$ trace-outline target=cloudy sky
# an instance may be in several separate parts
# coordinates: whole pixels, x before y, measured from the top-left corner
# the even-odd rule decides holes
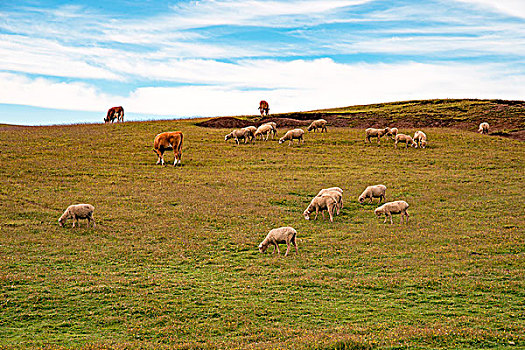
[[[121,105],[125,107],[127,120],[161,119],[180,117],[256,114],[259,100],[268,99],[272,113],[414,99],[441,98],[480,98],[525,99],[525,0],[271,0],[211,0],[189,1],[144,0],[140,1],[122,0],[67,1],[63,0],[0,0],[0,123],[43,124],[86,122],[101,122],[108,107]]]

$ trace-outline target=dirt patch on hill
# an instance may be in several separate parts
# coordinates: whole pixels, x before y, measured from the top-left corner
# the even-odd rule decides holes
[[[304,127],[308,125],[314,120],[323,118],[328,121],[328,127],[347,127],[364,129],[370,127],[381,128],[387,126],[402,128],[456,128],[476,132],[480,123],[485,121],[490,124],[491,135],[507,137],[518,140],[525,141],[525,101],[479,100],[430,100],[428,101],[416,101],[368,106],[360,106],[329,110],[276,114],[262,118],[254,116],[230,117],[222,117],[214,118],[195,124],[204,127],[233,129],[253,125],[258,126],[264,123],[272,121],[276,123],[278,127]]]

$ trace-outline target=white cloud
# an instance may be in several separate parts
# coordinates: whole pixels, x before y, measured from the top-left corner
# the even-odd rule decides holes
[[[486,9],[489,8],[500,12],[513,17],[525,18],[525,1],[521,0],[455,0],[460,2],[473,4],[482,7]]]
[[[0,103],[22,104],[41,107],[78,110],[103,111],[114,105],[123,105],[127,112],[174,116],[206,116],[255,114],[259,99],[268,99],[273,113],[316,109],[358,104],[415,99],[438,98],[488,98],[519,99],[525,95],[525,74],[517,75],[502,65],[472,65],[450,64],[445,65],[410,63],[400,64],[363,64],[351,65],[339,64],[327,59],[312,61],[264,62],[266,82],[275,81],[274,88],[243,89],[233,84],[219,84],[212,86],[150,87],[136,89],[128,96],[109,96],[88,85],[75,83],[59,83],[44,79],[30,79],[11,74],[0,74],[0,90],[6,93],[0,94]],[[239,77],[261,74],[260,65],[242,67]]]

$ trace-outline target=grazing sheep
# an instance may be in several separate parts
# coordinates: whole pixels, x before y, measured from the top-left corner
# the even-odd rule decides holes
[[[482,122],[479,126],[478,132],[482,134],[488,134],[489,132],[489,127],[490,127],[488,123],[486,122]]]
[[[78,219],[88,219],[88,227],[91,220],[93,223],[93,227],[95,227],[95,220],[93,217],[94,210],[94,206],[87,204],[78,204],[74,205],[70,205],[58,220],[60,226],[64,226],[65,222],[69,219],[74,219],[72,227],[75,227],[76,223],[78,223]]]
[[[427,137],[425,133],[421,131],[416,131],[414,135],[413,142],[414,140],[414,147],[416,148],[420,147],[421,148],[425,148],[427,143]]]
[[[272,140],[277,134],[277,124],[274,122],[268,122],[261,125],[271,125],[272,127]]]
[[[235,140],[236,144],[239,144],[239,139],[244,139],[244,143],[246,144],[248,140],[249,139],[253,139],[254,135],[251,130],[251,129],[242,128],[240,129],[236,129],[232,131],[232,132],[225,136],[225,141],[227,141],[232,138]]]
[[[300,129],[292,129],[294,130],[289,130],[283,137],[279,139],[279,144],[282,144],[284,141],[289,140],[289,146],[293,145],[293,140],[296,139],[298,140],[298,144],[301,142],[305,143],[304,142],[303,136],[304,134],[304,130]]]
[[[368,141],[371,143],[370,137],[377,137],[377,143],[380,144],[380,138],[385,135],[388,131],[389,128],[380,129],[372,128],[367,128],[365,131],[366,135],[365,142]]]
[[[242,128],[248,130],[251,132],[252,136],[250,141],[253,141],[253,138],[255,138],[255,133],[257,129],[257,127],[253,126],[249,126]]]
[[[341,188],[337,187],[333,187],[329,188],[320,190],[318,194],[317,193],[317,197],[321,196],[325,194],[328,194],[335,198],[337,202],[337,213],[335,214],[339,215],[340,211],[343,207],[343,198],[342,200],[343,191]]]
[[[405,149],[406,148],[408,148],[409,143],[412,147],[414,144],[414,142],[411,136],[403,134],[397,134],[395,138],[395,148],[397,148],[397,146],[398,142],[402,142],[406,143]]]
[[[394,140],[399,131],[398,132],[398,128],[393,127],[395,128],[386,128],[388,129],[388,133],[387,131],[386,136],[390,136],[392,140]]]
[[[261,140],[263,140],[267,141],[270,134],[273,133],[273,126],[269,124],[264,124],[260,126],[259,126],[254,134],[254,135],[256,139],[259,135],[261,136]],[[266,138],[264,138],[264,135],[266,135]]]
[[[379,184],[381,185],[378,185],[368,186],[362,193],[359,197],[358,200],[362,205],[367,198],[371,201],[369,202],[372,203],[373,202],[373,198],[379,198],[379,202],[380,204],[382,200],[386,200],[386,189],[387,189],[385,185]]]
[[[407,211],[409,204],[404,201],[397,201],[391,202],[386,203],[379,207],[375,209],[374,213],[379,217],[383,214],[385,215],[385,219],[384,223],[386,223],[388,216],[390,219],[392,225],[393,223],[392,218],[392,214],[397,214],[401,213],[401,225],[403,222],[403,216],[406,216],[406,223],[408,224],[409,215]]]
[[[320,210],[324,220],[324,211],[327,210],[329,214],[331,223],[333,220],[333,215],[338,206],[336,197],[335,199],[332,193],[327,193],[320,196],[317,196],[313,198],[309,205],[305,210],[303,214],[306,220],[310,220],[310,214],[315,210],[315,216],[314,220],[316,220],[319,212]]]
[[[319,127],[320,128],[322,133],[324,131],[328,132],[326,127],[327,121],[323,119],[319,119],[314,121],[310,124],[310,125],[307,130],[309,131],[313,130],[315,133]]]
[[[258,247],[260,252],[263,254],[271,243],[274,247],[273,253],[274,255],[276,248],[279,255],[280,253],[278,243],[287,243],[287,249],[285,255],[286,256],[288,255],[290,248],[290,242],[294,245],[297,255],[298,253],[298,248],[296,238],[297,232],[294,228],[290,227],[280,227],[282,228],[273,229],[269,232],[265,239],[260,243]]]
[[[157,154],[158,159],[156,164],[164,165],[164,161],[163,156],[164,152],[169,149],[173,149],[174,155],[174,161],[173,166],[180,164],[182,167],[181,160],[183,140],[183,136],[182,132],[178,131],[172,132],[164,132],[157,135],[154,140],[154,147],[153,151]]]

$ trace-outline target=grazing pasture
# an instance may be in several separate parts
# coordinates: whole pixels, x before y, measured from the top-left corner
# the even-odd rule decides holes
[[[196,127],[197,119],[116,124],[0,128],[0,348],[125,348],[384,349],[464,349],[525,347],[525,234],[524,195],[525,143],[515,140],[456,129],[417,127],[428,135],[427,149],[394,149],[393,141],[384,137],[380,145],[364,143],[364,130],[329,126],[330,133],[307,133],[301,147],[279,147],[277,140],[237,145],[223,141],[229,130]],[[378,203],[360,205],[357,198],[366,186],[381,183],[388,187],[386,201],[403,200],[411,204],[409,225],[389,224],[373,215]],[[320,189],[335,186],[344,188],[344,207],[335,222],[304,220],[302,213]],[[183,167],[157,166],[152,142],[157,133],[180,129],[184,134]],[[288,225],[296,228],[299,251],[286,257],[259,253],[258,245],[271,229]],[[92,203],[96,208],[97,227],[60,228],[57,221],[66,206],[77,203]],[[412,135],[417,129],[400,127],[400,132]],[[171,162],[172,153],[167,153],[166,164]],[[288,129],[280,127],[278,138]]]

